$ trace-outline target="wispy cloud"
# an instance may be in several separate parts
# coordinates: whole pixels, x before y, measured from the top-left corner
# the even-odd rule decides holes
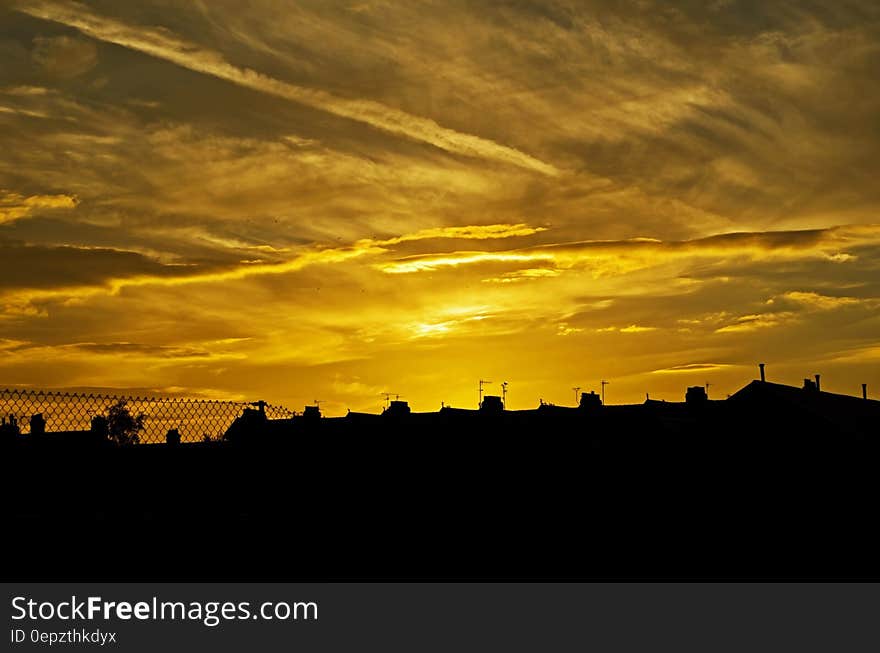
[[[771,312],[759,314],[750,314],[737,317],[734,322],[716,330],[716,333],[747,333],[782,326],[789,323],[797,318],[796,313],[788,311],[783,311],[779,312]]]
[[[542,228],[519,223],[430,228],[386,239],[362,239],[351,245],[332,247],[316,245],[299,248],[282,261],[268,262],[251,260],[241,261],[239,265],[206,269],[202,266],[164,265],[138,254],[111,250],[93,250],[78,248],[63,248],[64,253],[79,254],[81,263],[89,263],[82,255],[97,254],[133,259],[136,264],[132,270],[148,266],[161,270],[161,274],[147,274],[136,272],[127,275],[115,276],[111,273],[90,283],[78,285],[67,280],[56,279],[60,287],[33,290],[26,279],[20,282],[24,289],[13,287],[4,294],[3,299],[8,307],[18,306],[20,310],[35,302],[71,297],[80,298],[109,294],[118,294],[122,289],[150,286],[167,287],[219,283],[263,276],[289,274],[316,265],[341,264],[360,257],[386,254],[393,245],[414,241],[440,239],[488,240],[526,236],[541,232]],[[16,195],[19,204],[49,205],[64,203],[63,196],[24,198]],[[26,261],[28,247],[20,255]],[[289,251],[269,248],[272,252]],[[29,248],[34,251],[43,251],[38,248]],[[238,248],[241,243],[232,243]]]
[[[416,232],[382,240],[367,239],[359,242],[372,246],[387,246],[412,241],[434,239],[491,240],[534,235],[547,229],[543,227],[535,227],[524,223],[510,224],[502,223],[500,224],[459,226],[437,227],[420,230]]]
[[[26,218],[43,209],[71,209],[77,206],[78,201],[75,196],[63,194],[47,195],[34,195],[26,196],[10,191],[0,190],[0,224]]]
[[[720,371],[730,366],[726,364],[714,363],[689,363],[651,371],[654,374],[683,374],[713,372]]]
[[[855,297],[839,296],[830,296],[821,294],[814,292],[794,291],[790,291],[782,295],[781,299],[806,307],[808,309],[826,311],[848,306],[854,306],[866,303],[876,304],[876,300],[863,300]],[[771,299],[768,303],[774,303],[776,300]]]
[[[226,80],[243,87],[276,96],[389,132],[429,144],[452,153],[498,161],[548,175],[555,175],[559,172],[554,166],[518,150],[478,136],[443,127],[431,119],[413,115],[375,101],[342,98],[319,89],[302,87],[228,62],[221,53],[203,48],[179,38],[168,31],[132,26],[94,13],[79,3],[41,0],[29,1],[14,4],[17,10],[37,18],[70,26],[93,38],[138,51],[192,70]]]
[[[482,252],[465,251],[414,256],[375,265],[385,273],[403,274],[487,263],[542,263],[564,268],[583,266],[595,266],[597,274],[626,272],[661,264],[673,260],[698,257],[719,258],[734,256],[760,257],[771,256],[792,258],[817,257],[842,263],[853,257],[844,250],[862,245],[880,243],[880,225],[856,225],[813,230],[723,234],[685,241],[664,241],[648,238],[560,243],[504,251]]]

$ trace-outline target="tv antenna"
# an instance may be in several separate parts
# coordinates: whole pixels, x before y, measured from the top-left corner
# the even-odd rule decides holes
[[[605,405],[605,386],[610,384],[609,382],[605,380],[601,380],[601,394],[602,404]]]
[[[479,400],[478,407],[481,407],[482,403],[483,390],[483,386],[493,383],[489,380],[485,380],[479,379]]]
[[[506,381],[501,383],[502,389],[502,404],[505,409],[506,407],[506,399],[507,389],[509,384]]]
[[[391,400],[390,397],[393,396],[395,397],[395,400],[399,400],[401,395],[397,393],[391,392],[383,392],[385,393],[380,393],[380,397],[381,396],[385,397],[385,408],[387,409],[390,405]]]
[[[581,387],[577,386],[572,388],[575,394],[575,403],[577,404],[579,403],[579,399]]]

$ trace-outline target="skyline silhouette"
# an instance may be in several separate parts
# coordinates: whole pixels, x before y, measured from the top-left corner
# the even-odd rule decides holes
[[[320,411],[320,405],[327,402],[317,399],[304,406],[267,404],[265,400],[251,401],[188,396],[183,394],[169,396],[156,389],[144,389],[128,392],[120,388],[92,388],[83,390],[59,388],[53,389],[17,388],[0,388],[0,415],[26,421],[29,415],[43,406],[58,416],[68,410],[73,418],[56,417],[54,421],[72,425],[99,410],[102,402],[109,405],[120,401],[171,406],[161,409],[162,421],[172,421],[175,404],[180,407],[204,406],[215,413],[229,412],[224,407],[234,410],[236,406],[269,406],[274,414],[280,416],[302,414],[303,410],[317,411],[326,416],[335,416],[327,411]],[[542,396],[533,401],[520,397],[519,405],[508,404],[509,381],[500,382],[502,395],[491,395],[487,388],[493,381],[481,379],[477,381],[478,397],[475,405],[458,405],[440,400],[440,408],[482,409],[484,400],[488,399],[500,410],[529,410],[535,406],[569,406],[570,402],[545,401]],[[606,402],[605,387],[612,382],[603,379],[593,388],[577,386],[569,389],[575,393],[575,406],[596,403],[600,405],[635,405],[642,402]],[[374,412],[385,414],[389,409],[410,411],[431,412],[432,406],[411,406],[405,395],[393,392],[381,392],[383,402]],[[819,373],[804,379],[804,387],[809,386],[842,396],[859,396],[864,399],[874,400],[869,393],[869,383],[856,384],[855,392],[840,392],[841,381],[829,387],[827,376],[825,388],[820,385]],[[718,392],[717,384],[708,381],[700,385],[687,387],[685,398],[692,392],[702,393],[708,399],[730,398],[733,393]],[[681,400],[681,392],[678,397],[665,393],[659,396],[655,394],[653,400],[676,402]],[[763,363],[757,365],[761,382],[767,381],[767,365]],[[774,383],[791,386],[786,379],[774,378]],[[645,401],[652,399],[650,392],[644,392]],[[347,407],[343,414],[351,413],[354,409]],[[63,407],[66,401],[71,404],[69,410]],[[83,409],[82,402],[88,403],[90,407]],[[734,393],[742,389],[741,385],[734,388]],[[354,412],[371,412],[355,408]],[[714,386],[714,395],[709,393]]]
[[[600,394],[582,393],[580,407],[541,404],[530,410],[504,411],[499,395],[485,395],[482,409],[443,408],[431,413],[413,413],[402,399],[391,400],[384,413],[323,417],[315,404],[296,416],[270,419],[264,401],[245,406],[221,439],[184,442],[182,429],[169,428],[163,443],[133,444],[139,417],[121,410],[95,417],[87,431],[17,433],[7,422],[0,426],[4,518],[16,525],[16,573],[38,578],[245,580],[311,579],[710,578],[866,578],[880,575],[872,534],[880,401],[826,392],[813,377],[797,387],[756,379],[726,399],[710,400],[703,385],[689,387],[679,403],[649,399],[634,405],[602,405]]]
[[[468,428],[479,422],[491,431],[527,430],[540,423],[552,430],[563,417],[575,433],[589,433],[599,415],[613,427],[618,420],[624,429],[666,429],[686,415],[689,430],[700,424],[710,438],[734,428],[726,420],[740,423],[749,417],[789,424],[782,431],[797,430],[805,415],[824,423],[826,431],[846,436],[856,432],[873,437],[880,414],[880,401],[870,398],[867,383],[860,384],[861,395],[834,393],[823,387],[820,373],[804,379],[802,385],[794,386],[767,379],[767,364],[758,364],[759,377],[723,398],[709,395],[710,383],[688,387],[675,401],[653,398],[647,392],[643,402],[608,404],[603,390],[608,381],[600,382],[601,393],[574,388],[576,403],[558,405],[540,398],[535,406],[515,409],[506,404],[509,382],[501,382],[502,395],[491,395],[484,389],[493,382],[482,379],[478,382],[479,397],[477,406],[459,407],[442,403],[437,411],[417,411],[398,393],[382,393],[386,403],[378,412],[348,411],[342,416],[326,415],[319,399],[297,411],[263,401],[236,402],[176,397],[111,395],[25,390],[0,390],[0,431],[7,445],[61,445],[74,448],[108,444],[191,444],[266,442],[267,434],[294,442],[302,434],[345,432],[366,434],[387,429],[411,431],[414,438],[424,434],[425,429],[452,428],[453,424]],[[635,427],[627,421],[636,415],[656,420],[652,426]],[[762,427],[754,427],[770,440],[778,435]]]

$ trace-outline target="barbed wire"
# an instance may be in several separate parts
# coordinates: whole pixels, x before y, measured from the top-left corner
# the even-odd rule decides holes
[[[51,391],[32,389],[0,389],[0,416],[6,424],[13,420],[23,434],[29,434],[32,415],[42,415],[46,432],[89,431],[93,417],[107,415],[111,406],[124,401],[131,416],[144,415],[143,426],[139,439],[141,443],[165,443],[166,433],[172,429],[177,429],[183,441],[219,440],[244,409],[260,405],[269,419],[288,419],[296,414],[285,407],[261,402],[249,402],[161,396],[137,396],[95,393]]]

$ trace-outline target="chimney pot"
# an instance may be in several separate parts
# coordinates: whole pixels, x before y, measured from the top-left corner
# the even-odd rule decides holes
[[[862,393],[863,399],[867,400],[867,385],[866,383],[862,383]]]
[[[759,366],[760,370],[760,378],[763,383],[765,380],[765,364],[760,362]]]
[[[821,391],[820,378],[820,374],[815,374],[815,379],[816,389],[817,391]]]

